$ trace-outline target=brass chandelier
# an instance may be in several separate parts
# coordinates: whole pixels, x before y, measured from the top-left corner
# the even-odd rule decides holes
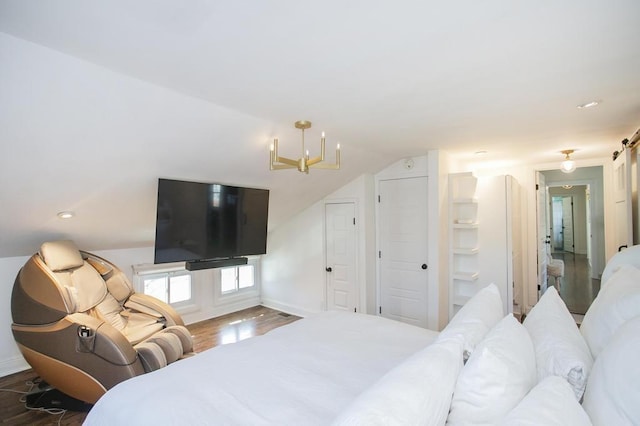
[[[296,168],[301,172],[308,174],[310,168],[327,169],[340,169],[340,144],[337,144],[336,151],[336,160],[335,164],[323,163],[325,156],[325,135],[322,131],[321,142],[321,152],[319,156],[311,158],[309,156],[309,151],[305,149],[304,131],[310,128],[312,123],[308,121],[301,120],[294,123],[294,126],[302,131],[302,156],[297,160],[279,156],[278,153],[278,139],[274,138],[273,144],[270,147],[270,170],[276,170]]]

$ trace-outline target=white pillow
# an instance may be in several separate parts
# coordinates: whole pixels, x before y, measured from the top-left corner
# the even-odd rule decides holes
[[[536,363],[533,345],[527,331],[510,313],[500,321],[486,336],[472,354],[460,373],[456,386],[447,423],[453,425],[474,423],[497,424],[515,407],[536,383]]]
[[[333,425],[444,425],[448,413],[457,376],[462,366],[462,343],[460,339],[448,339],[438,341],[418,352],[397,366],[357,397],[334,421]]]
[[[562,377],[567,380],[573,389],[578,402],[582,397],[589,373],[593,364],[591,353],[566,305],[562,300],[554,287],[549,287],[525,319],[523,324],[529,333],[533,343],[536,356],[538,381],[542,381],[545,377],[554,375]]]
[[[585,314],[580,330],[595,360],[606,344],[610,337],[614,334],[618,327],[628,320],[640,314],[640,270],[630,265],[622,265],[609,279],[606,287],[602,289]]]
[[[541,425],[550,426],[579,426],[583,425],[590,426],[591,422],[587,414],[575,398],[572,388],[563,378],[556,376],[549,376],[535,386],[524,398],[506,417],[501,424],[505,426],[511,425],[528,426],[537,426]]]
[[[495,284],[492,283],[479,291],[460,309],[443,330],[440,335],[441,338],[448,338],[456,336],[462,336],[464,343],[465,359],[471,354],[476,346],[483,338],[504,316],[502,301],[499,290]]]
[[[583,407],[589,416],[594,425],[640,425],[640,364],[637,359],[640,352],[640,315],[623,324],[617,331],[595,361],[584,396]]]

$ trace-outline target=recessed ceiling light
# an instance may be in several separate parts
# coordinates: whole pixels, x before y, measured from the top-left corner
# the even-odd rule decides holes
[[[74,217],[75,215],[76,214],[72,211],[63,211],[58,213],[57,212],[57,216],[62,219],[70,219]]]
[[[578,109],[584,109],[594,107],[603,102],[601,101],[594,100],[577,106]]]

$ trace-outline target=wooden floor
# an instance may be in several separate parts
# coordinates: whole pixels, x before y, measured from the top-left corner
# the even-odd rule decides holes
[[[566,304],[570,312],[583,315],[587,310],[598,293],[600,289],[600,280],[591,278],[591,268],[585,255],[575,254],[567,252],[556,252],[552,254],[552,258],[564,260],[565,270],[564,276],[561,280],[560,295]],[[549,285],[554,284],[554,279],[550,278]]]
[[[264,334],[270,330],[295,321],[300,318],[260,306],[259,306],[187,326],[194,338],[195,351],[199,352],[215,346],[236,342],[247,338]],[[4,391],[0,391],[0,424],[5,425],[81,425],[86,417],[86,413],[68,411],[62,415],[55,415],[26,409],[24,403],[19,401],[23,394]],[[4,390],[8,389],[20,392],[27,392],[31,386],[24,384],[28,381],[36,381],[36,375],[31,369],[12,375],[0,378],[0,388]]]

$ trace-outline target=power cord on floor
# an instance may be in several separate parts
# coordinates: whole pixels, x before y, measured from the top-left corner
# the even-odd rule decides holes
[[[36,407],[29,407],[27,404],[27,400],[26,395],[32,391],[34,387],[38,386],[42,381],[41,379],[37,378],[35,379],[26,381],[24,385],[29,386],[28,391],[19,391],[14,389],[0,388],[0,392],[8,392],[23,395],[19,398],[19,402],[24,403],[25,409],[38,412],[43,412],[52,415],[61,416],[58,418],[57,425],[59,426],[61,423],[62,418],[63,418],[67,411],[66,409],[48,408]]]

